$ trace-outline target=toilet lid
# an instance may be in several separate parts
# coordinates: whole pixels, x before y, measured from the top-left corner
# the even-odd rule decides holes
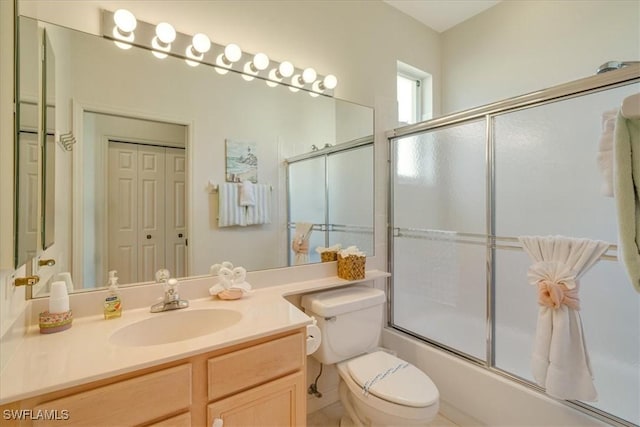
[[[363,388],[363,392],[368,393],[385,400],[405,406],[418,407],[425,407],[433,404],[439,399],[439,393],[434,383],[426,374],[414,366],[384,351],[378,351],[355,358],[347,363],[348,372],[357,384]]]

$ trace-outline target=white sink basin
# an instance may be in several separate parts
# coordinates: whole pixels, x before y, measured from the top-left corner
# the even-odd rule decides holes
[[[133,323],[115,331],[111,336],[109,340],[112,344],[129,347],[148,346],[173,343],[210,334],[232,326],[240,320],[242,316],[238,311],[223,309],[198,309],[196,310],[180,310],[170,311],[154,314],[149,318]]]

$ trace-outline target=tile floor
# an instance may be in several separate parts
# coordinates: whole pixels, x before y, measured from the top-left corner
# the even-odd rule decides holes
[[[344,410],[340,402],[337,402],[308,415],[307,418],[307,427],[338,427],[341,418],[343,414]],[[428,426],[432,427],[457,427],[457,425],[441,415],[438,415],[434,421]]]

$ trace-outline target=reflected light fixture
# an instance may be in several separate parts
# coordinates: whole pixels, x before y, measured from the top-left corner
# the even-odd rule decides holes
[[[192,37],[192,41],[190,45],[186,48],[185,53],[188,59],[184,60],[187,64],[194,67],[200,64],[204,57],[204,54],[210,50],[211,46],[211,42],[209,38],[205,34],[201,33],[197,33]]]
[[[163,59],[167,57],[167,54],[163,52],[169,52],[171,49],[171,43],[175,40],[176,36],[176,32],[172,25],[166,22],[162,22],[157,25],[155,30],[156,36],[152,40],[152,51],[153,55],[160,59]]]
[[[312,68],[306,68],[305,70],[304,68],[302,75],[298,78],[301,85],[313,83],[316,80],[317,76],[317,72]]]
[[[120,49],[127,49],[131,48],[131,42],[133,42],[135,38],[134,31],[137,25],[137,21],[134,15],[129,11],[125,9],[119,9],[114,12],[113,19],[115,25],[112,31],[113,37],[117,40],[121,40],[124,42],[114,41],[114,42]]]
[[[316,92],[321,93],[326,90],[330,90],[334,89],[337,85],[337,79],[335,75],[330,74],[325,76],[323,80],[319,80],[314,82],[312,86],[312,90]]]
[[[216,59],[216,65],[228,69],[232,67],[234,63],[238,61],[242,57],[242,52],[239,46],[232,43],[227,45],[224,49],[224,53],[218,55]],[[226,74],[227,70],[219,68],[215,69],[221,74]]]
[[[243,77],[245,80],[249,81],[253,80],[255,75],[256,75],[261,71],[266,69],[269,65],[270,60],[266,54],[262,53],[258,53],[254,55],[254,56],[252,61],[245,63],[243,70],[245,74]]]

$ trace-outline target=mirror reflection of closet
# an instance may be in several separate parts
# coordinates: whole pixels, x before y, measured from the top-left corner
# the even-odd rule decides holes
[[[186,196],[187,192],[186,175],[186,127],[181,125],[85,111],[82,159],[84,175],[82,194],[92,202],[87,203],[77,226],[85,237],[76,249],[81,255],[82,262],[74,264],[73,276],[82,278],[83,282],[101,284],[110,270],[116,270],[122,283],[153,281],[156,270],[166,268],[178,277],[186,276]]]
[[[332,146],[287,160],[288,198],[288,225],[289,243],[294,238],[296,223],[312,223],[313,227],[309,239],[309,252],[308,262],[320,262],[320,256],[315,249],[340,244],[342,248],[356,246],[370,257],[374,252],[373,223],[374,197],[373,193],[374,183],[373,161],[374,153],[372,137],[364,139],[342,144],[338,147]],[[289,265],[296,265],[296,259],[294,251],[289,247]]]

